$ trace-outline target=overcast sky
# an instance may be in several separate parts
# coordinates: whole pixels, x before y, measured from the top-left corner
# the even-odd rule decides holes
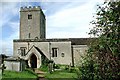
[[[93,16],[95,15],[97,7],[98,4],[102,4],[104,0],[77,0],[73,1],[67,0],[50,0],[52,1],[44,0],[40,0],[42,1],[36,0],[36,2],[30,2],[26,0],[14,0],[10,2],[10,1],[5,0],[1,2],[0,3],[0,40],[0,54],[2,53],[8,55],[12,55],[13,53],[13,39],[19,39],[19,27],[20,17],[19,13],[20,7],[31,6],[41,6],[46,17],[46,38],[83,38],[90,37],[88,34],[89,31],[92,26],[93,25],[89,25],[91,20],[93,20]]]

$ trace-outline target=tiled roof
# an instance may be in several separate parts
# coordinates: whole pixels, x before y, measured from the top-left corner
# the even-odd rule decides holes
[[[74,45],[89,45],[90,43],[91,42],[97,38],[54,38],[52,39],[24,39],[12,40],[15,42],[58,42],[67,41],[71,41],[71,44]]]
[[[74,45],[89,45],[92,41],[96,39],[97,38],[70,38],[70,40],[73,46]]]

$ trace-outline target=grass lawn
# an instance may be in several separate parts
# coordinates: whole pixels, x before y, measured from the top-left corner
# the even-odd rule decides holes
[[[58,78],[56,79],[63,78],[70,78],[68,79],[72,78],[70,79],[77,78],[77,74],[76,73],[72,73],[65,71],[56,71],[54,72],[50,74],[51,73],[46,73],[45,76],[45,78],[49,78],[47,79],[52,78]]]
[[[5,70],[2,77],[3,79],[1,80],[7,80],[11,79],[11,80],[15,79],[16,80],[27,79],[30,80],[28,79],[36,80],[37,79],[37,75],[33,73],[31,72],[33,71],[28,70],[20,72],[13,71],[9,71]]]
[[[48,79],[46,80],[62,80],[60,79],[64,80],[68,79],[71,80],[75,80],[77,77],[76,71],[73,69],[73,71],[69,71],[68,68],[66,71],[65,66],[60,66],[60,69],[51,73],[51,75],[48,71],[48,67],[47,66],[43,66],[40,68],[38,69],[47,73],[43,74],[46,76],[44,77]],[[37,80],[38,77],[37,74],[36,74],[30,69],[26,69],[25,71],[19,72],[13,71],[9,71],[5,70],[3,76],[2,77],[3,79],[1,80],[23,80],[21,79],[30,80]]]
[[[58,80],[65,79],[66,80],[67,77],[67,79],[70,78],[68,79],[72,80],[70,79],[75,80],[76,77],[77,79],[77,76],[76,71],[70,72],[69,70],[65,70],[65,65],[61,65],[59,66],[61,70],[55,71],[50,74],[48,71],[48,66],[43,66],[40,68],[38,69],[45,72],[46,72],[45,77],[46,78],[49,80],[57,80],[60,79]]]

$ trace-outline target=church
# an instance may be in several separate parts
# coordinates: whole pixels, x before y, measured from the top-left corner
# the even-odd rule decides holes
[[[89,46],[88,46],[93,39],[94,38],[65,38],[59,39],[61,38],[46,39],[46,18],[40,6],[32,6],[34,7],[28,6],[30,7],[21,7],[20,10],[20,24],[19,39],[14,39],[13,42],[13,56],[15,57],[19,57],[21,59],[25,60],[29,67],[35,68],[39,68],[44,62],[42,62],[46,59],[51,60],[53,60],[54,63],[57,64],[67,65],[76,66],[81,63],[81,56],[82,56],[86,53]]]

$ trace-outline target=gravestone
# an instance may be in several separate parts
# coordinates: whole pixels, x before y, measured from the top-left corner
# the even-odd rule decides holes
[[[6,58],[4,62],[5,66],[6,66],[6,70],[17,71],[23,71],[25,68],[25,64],[26,66],[25,61],[25,60],[19,58],[13,57],[8,57],[10,58]]]
[[[7,56],[3,54],[0,54],[0,80],[2,79],[2,75],[4,70],[6,67],[4,65],[4,58]]]

